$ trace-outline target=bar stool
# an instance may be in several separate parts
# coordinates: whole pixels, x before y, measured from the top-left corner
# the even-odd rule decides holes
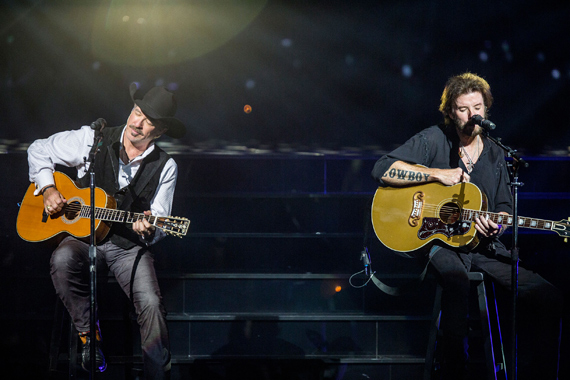
[[[496,335],[499,339],[500,351],[499,355],[496,355],[493,343],[493,333],[491,327],[491,319],[490,319],[484,278],[484,274],[480,272],[470,272],[468,275],[470,282],[477,287],[477,297],[481,330],[481,336],[483,340],[483,348],[485,353],[486,375],[487,380],[507,379],[506,365],[497,310],[494,293],[492,299],[495,306],[496,326],[497,330]],[[438,336],[443,332],[440,330],[442,289],[439,284],[436,289],[432,321],[428,341],[424,372],[424,380],[430,380],[436,363],[436,352]]]

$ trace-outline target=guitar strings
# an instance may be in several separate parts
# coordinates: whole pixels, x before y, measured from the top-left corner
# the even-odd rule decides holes
[[[469,212],[477,213],[481,215],[488,215],[492,221],[497,222],[501,217],[508,219],[503,221],[500,223],[507,225],[512,225],[512,216],[480,210],[464,209],[458,207],[450,206],[445,205],[440,207],[438,205],[430,204],[424,204],[423,211],[434,212],[439,211],[453,213],[460,212],[462,217],[465,217]],[[532,218],[519,217],[519,221],[519,225],[525,227],[543,229],[552,229],[548,225],[552,225],[551,221],[547,220]],[[535,223],[534,227],[532,224],[533,220]],[[511,221],[509,224],[509,218]],[[521,221],[524,223],[520,223]]]
[[[117,214],[114,216],[121,216],[123,217],[130,213],[132,217],[129,219],[136,220],[140,220],[146,217],[149,221],[153,222],[158,217],[153,215],[147,216],[143,214],[137,213],[132,213],[122,210],[103,208],[99,207],[95,207],[96,216],[102,212],[106,212],[110,214]],[[81,204],[77,202],[73,202],[66,205],[62,211],[63,212],[67,211],[72,212],[81,212],[85,208],[91,207],[88,205]]]
[[[152,215],[148,216],[140,213],[131,213],[123,210],[111,209],[106,208],[96,207],[96,217],[103,212],[107,212],[111,214],[117,214],[114,216],[121,216],[123,219],[117,218],[113,218],[117,221],[122,221],[127,214],[131,214],[132,218],[126,218],[135,221],[140,220],[146,218],[152,224],[156,223],[158,218],[160,217]],[[80,213],[84,208],[90,207],[89,205],[85,205],[77,202],[73,202],[66,205],[62,211],[64,212],[67,211],[71,212]],[[169,228],[178,228],[175,220],[169,220],[172,219],[177,219],[175,218],[167,218],[160,224],[168,227]],[[181,222],[180,220],[177,222]]]
[[[494,213],[480,210],[464,209],[458,207],[448,206],[441,206],[429,204],[425,204],[423,208],[426,211],[434,212],[437,211],[441,211],[451,213],[461,213],[463,216],[470,212],[477,213],[485,215],[489,215],[490,219],[496,219],[499,215],[503,216],[502,214]]]

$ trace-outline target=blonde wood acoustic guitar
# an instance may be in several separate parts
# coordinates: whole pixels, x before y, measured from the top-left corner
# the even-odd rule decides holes
[[[405,253],[415,251],[438,240],[452,247],[461,248],[467,251],[473,249],[479,242],[475,228],[475,219],[481,215],[504,227],[513,225],[513,216],[487,211],[487,199],[477,186],[471,183],[462,183],[447,187],[440,183],[434,182],[421,185],[395,188],[391,187],[380,187],[376,190],[372,204],[371,217],[375,234],[384,245],[393,251]],[[570,236],[570,221],[562,220],[558,222],[518,216],[518,227],[553,231],[564,237]]]

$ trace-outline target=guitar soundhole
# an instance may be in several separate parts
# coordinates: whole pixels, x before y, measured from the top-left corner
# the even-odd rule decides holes
[[[452,224],[456,222],[460,219],[461,215],[461,210],[457,204],[453,203],[446,203],[441,207],[439,216],[442,221],[447,224]]]
[[[68,203],[63,212],[64,212],[64,218],[70,221],[74,220],[75,219],[80,216],[79,215],[81,210],[81,203],[77,201],[73,201]]]

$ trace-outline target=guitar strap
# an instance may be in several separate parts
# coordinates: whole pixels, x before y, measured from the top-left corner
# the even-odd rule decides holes
[[[374,272],[371,273],[370,277],[373,282],[380,290],[389,295],[396,296],[400,296],[407,293],[417,289],[424,279],[428,269],[429,264],[433,256],[441,247],[437,246],[433,246],[430,251],[429,257],[423,270],[418,276],[418,277],[403,285],[395,287],[387,285],[376,277]]]

